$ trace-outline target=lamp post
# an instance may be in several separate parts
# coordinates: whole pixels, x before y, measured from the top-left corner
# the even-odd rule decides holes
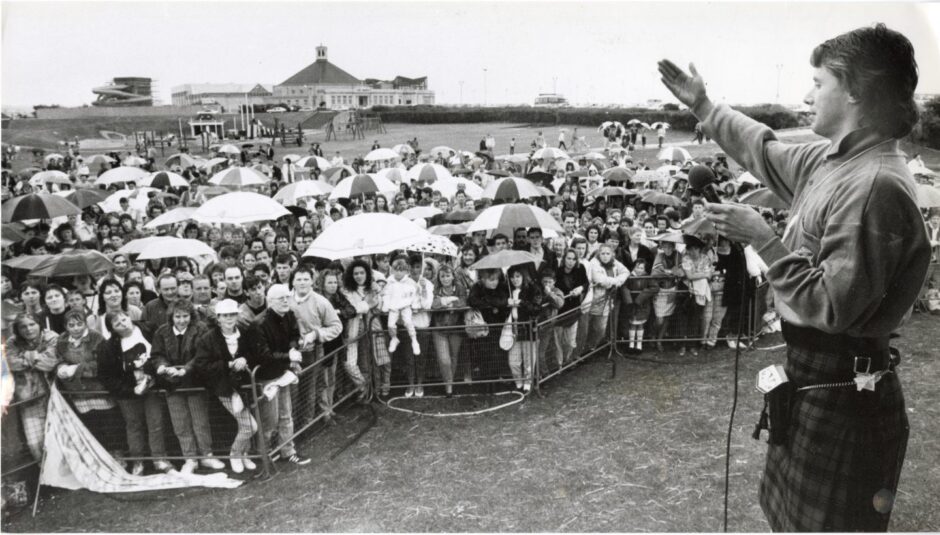
[[[487,70],[485,67],[483,70],[484,85],[483,90],[484,88],[484,107],[487,106]]]
[[[553,94],[557,94],[557,77],[553,77]]]
[[[462,98],[462,94],[464,82],[465,81],[461,80],[458,82],[460,90],[459,104],[462,106],[463,103]]]
[[[776,64],[777,76],[776,94],[776,98],[775,102],[779,104],[780,96],[779,87],[780,89],[780,80],[781,72],[784,64]]]

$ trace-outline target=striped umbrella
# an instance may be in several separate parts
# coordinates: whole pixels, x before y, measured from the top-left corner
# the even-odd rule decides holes
[[[270,181],[268,178],[253,169],[245,167],[233,167],[223,170],[215,174],[208,182],[213,185],[223,186],[238,187],[251,186],[265,184]]]
[[[446,214],[444,217],[444,221],[455,222],[464,222],[468,223],[474,221],[481,213],[477,211],[463,210],[456,210]]]
[[[515,229],[521,227],[536,227],[553,230],[557,232],[563,232],[562,226],[544,210],[533,205],[517,204],[505,204],[487,208],[474,220],[468,228],[468,233],[497,229],[510,236]]]
[[[96,250],[84,249],[78,249],[54,255],[38,265],[30,272],[30,276],[41,277],[59,277],[89,275],[104,272],[114,269],[114,265],[108,257]]]
[[[150,173],[137,167],[121,166],[107,171],[100,175],[94,182],[96,186],[128,183],[132,182],[136,183],[141,179],[146,177]]]
[[[61,196],[42,193],[13,197],[2,204],[2,222],[7,223],[17,221],[36,219],[51,219],[56,217],[77,214],[81,213],[81,209]]]
[[[296,205],[298,200],[312,197],[316,197],[329,194],[334,188],[327,183],[319,180],[301,180],[285,186],[278,191],[273,198],[287,207]]]
[[[536,150],[532,156],[532,160],[543,159],[553,160],[561,158],[570,159],[569,155],[564,151],[560,149],[552,147],[547,147]]]
[[[171,156],[166,159],[164,164],[166,168],[171,168],[178,165],[180,168],[185,169],[198,166],[205,161],[187,154],[179,153]]]
[[[0,233],[2,241],[2,245],[5,247],[11,244],[20,242],[26,240],[27,236],[21,229],[20,224],[3,224]]]
[[[634,171],[621,167],[612,167],[614,168],[608,169],[601,173],[608,182],[625,182],[632,181],[635,175]]]
[[[31,270],[56,255],[42,254],[44,255],[23,255],[4,260],[3,265],[5,267],[21,270]]]
[[[335,186],[342,179],[356,175],[356,171],[351,167],[347,165],[341,165],[343,166],[332,167],[326,170],[321,176],[330,184]]]
[[[482,197],[495,200],[514,202],[521,199],[534,198],[542,196],[532,181],[523,178],[513,177],[508,177],[492,181],[483,191]]]
[[[241,154],[241,149],[231,144],[224,144],[216,149],[216,153],[235,155]]]
[[[358,197],[367,194],[389,193],[397,191],[398,187],[388,180],[372,174],[360,174],[354,176],[348,177],[339,182],[331,193],[328,199],[333,200]]]
[[[446,168],[438,164],[430,163],[421,163],[410,168],[406,174],[408,182],[422,182],[430,184],[442,179],[454,178],[452,173]]]
[[[537,259],[532,253],[526,251],[507,249],[487,255],[470,266],[469,269],[475,270],[492,269],[500,269],[522,264],[535,263]]]
[[[475,183],[462,177],[452,177],[454,178],[438,180],[431,185],[432,191],[439,191],[443,197],[449,199],[453,199],[457,192],[461,190],[464,191],[468,198],[475,200],[481,199],[483,193],[483,189]]]
[[[171,187],[189,187],[189,184],[184,177],[178,174],[166,171],[158,171],[140,180],[137,185],[160,189]]]
[[[304,168],[317,168],[323,171],[332,167],[329,161],[322,157],[311,155],[300,158],[293,165]]]

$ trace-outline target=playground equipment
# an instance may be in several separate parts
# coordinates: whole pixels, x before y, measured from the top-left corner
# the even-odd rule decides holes
[[[387,133],[381,118],[379,115],[367,116],[356,110],[348,110],[337,114],[325,127],[326,141],[333,139],[338,140],[340,134],[349,135],[354,139],[364,139],[366,132],[374,131],[381,133]]]
[[[153,106],[152,82],[151,78],[133,77],[114,78],[112,83],[106,85],[93,88],[92,92],[98,96],[96,101],[92,102],[93,106],[106,107]]]

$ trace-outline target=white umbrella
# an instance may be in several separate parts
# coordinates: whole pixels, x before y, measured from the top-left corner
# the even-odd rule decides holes
[[[348,177],[339,182],[329,196],[330,201],[345,198],[352,198],[367,194],[373,194],[390,192],[394,192],[398,190],[397,186],[388,180],[372,174],[361,174]]]
[[[164,171],[160,171],[149,175],[138,182],[140,186],[160,188],[161,187],[189,187],[189,183],[180,175],[172,172]]]
[[[141,179],[146,177],[149,173],[141,168],[122,166],[107,171],[100,175],[95,182],[95,186],[127,183],[132,182],[136,183]]]
[[[200,166],[204,169],[211,170],[215,167],[223,164],[227,165],[231,162],[226,158],[221,158],[217,157],[202,162]]]
[[[429,218],[442,213],[442,211],[436,208],[429,206],[415,206],[417,207],[410,208],[402,212],[400,216],[410,220]]]
[[[237,155],[241,153],[240,149],[231,144],[225,144],[216,149],[216,153],[221,153],[233,155]]]
[[[438,157],[441,156],[446,157],[450,157],[450,153],[452,152],[456,153],[456,150],[446,146],[438,146],[433,148],[429,152],[429,154],[434,157]]]
[[[564,151],[560,149],[551,147],[547,147],[536,150],[531,159],[547,159],[552,160],[561,158],[570,159],[569,155]]]
[[[317,180],[300,180],[282,188],[277,192],[273,198],[286,206],[292,206],[296,205],[299,199],[327,195],[335,189],[327,183]]]
[[[513,163],[523,163],[528,162],[529,158],[527,154],[522,154],[518,153],[510,155],[509,154],[496,156],[495,160],[507,161]]]
[[[427,234],[429,235],[423,240],[405,247],[404,249],[411,252],[415,252],[431,254],[437,254],[455,258],[459,256],[459,247],[444,235]]]
[[[117,191],[112,194],[104,201],[98,204],[105,213],[115,212],[120,211],[120,199],[125,198],[129,199],[129,207],[144,212],[149,202],[148,192],[154,192],[159,191],[154,188],[148,187],[142,187],[133,190],[127,189]]]
[[[364,158],[365,161],[379,161],[396,159],[400,159],[400,154],[393,150],[388,148],[379,148],[369,152]]]
[[[125,158],[122,162],[122,166],[128,166],[137,167],[145,165],[149,162],[141,157],[131,155]]]
[[[469,199],[477,200],[481,198],[483,193],[483,189],[475,183],[462,177],[452,177],[454,178],[438,180],[431,185],[432,191],[439,191],[443,197],[452,200],[459,189],[463,189]]]
[[[415,223],[397,215],[386,213],[367,213],[341,219],[328,226],[314,241],[303,256],[313,256],[333,260],[371,254],[384,254],[426,241],[429,233]]]
[[[388,167],[380,170],[375,173],[378,176],[386,179],[394,183],[399,184],[402,182],[408,182],[407,175],[407,170],[399,167]]]
[[[232,167],[218,172],[209,179],[210,184],[222,186],[233,186],[240,187],[266,184],[270,179],[253,169],[246,167]]]
[[[664,161],[688,161],[692,159],[690,153],[686,150],[680,147],[664,147],[657,155],[657,160]]]
[[[35,187],[45,184],[53,183],[60,184],[66,184],[71,185],[72,181],[66,173],[56,170],[40,171],[29,179],[29,185]]]
[[[52,153],[47,155],[43,158],[44,163],[49,163],[50,161],[55,160],[64,159],[64,156],[60,154],[56,153]]]
[[[453,176],[448,169],[438,164],[430,163],[421,163],[410,168],[406,174],[408,182],[418,181],[428,183],[433,183],[438,180],[452,178]]]
[[[143,248],[137,258],[139,260],[146,260],[181,257],[192,258],[200,256],[210,256],[215,257],[216,253],[210,246],[203,242],[195,239],[187,239],[171,237],[164,241],[150,243]]]
[[[120,247],[117,252],[127,254],[139,254],[149,246],[153,244],[160,244],[171,240],[178,239],[168,236],[152,236],[133,240]]]
[[[523,227],[527,228],[536,227],[562,232],[562,228],[555,219],[544,210],[533,205],[517,204],[504,204],[491,207],[483,211],[471,224],[468,228],[468,233],[497,229],[501,229],[510,236],[515,228]]]
[[[393,151],[400,155],[409,154],[415,154],[414,149],[410,145],[404,144],[399,144],[392,147]]]
[[[143,228],[148,229],[155,229],[161,226],[169,225],[192,219],[192,214],[196,211],[197,207],[177,207],[157,217],[143,225]]]
[[[215,197],[206,202],[193,213],[192,218],[198,222],[240,224],[261,221],[269,221],[290,214],[288,210],[271,198],[260,194],[249,192],[232,192]]]
[[[471,222],[467,220],[466,222],[453,224],[443,224],[434,226],[429,228],[428,231],[433,234],[442,236],[459,235],[467,234],[467,230]]]

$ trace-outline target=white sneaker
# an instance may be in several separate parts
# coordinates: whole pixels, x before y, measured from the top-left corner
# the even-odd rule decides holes
[[[412,346],[413,354],[416,355],[420,355],[421,353],[421,349],[419,344],[417,340],[415,339],[416,340],[412,340]]]
[[[257,466],[256,465],[252,460],[248,458],[245,458],[241,460],[243,464],[246,469],[251,471],[256,470]]]
[[[422,386],[420,386],[415,388],[414,392],[416,397],[420,398],[424,396],[424,390]]]
[[[522,388],[523,392],[527,393],[530,392],[531,388],[531,385],[529,384],[524,384]]]
[[[187,474],[192,474],[198,466],[198,462],[193,459],[187,459],[184,463],[180,469],[180,473]]]
[[[400,343],[398,338],[391,338],[388,349],[389,353],[394,353],[395,349],[396,350]]]
[[[231,468],[234,473],[239,474],[244,471],[244,465],[241,459],[232,457],[230,461]]]
[[[728,339],[727,342],[728,347],[732,349],[736,349],[737,347],[737,341],[732,339]]]
[[[154,469],[160,472],[168,472],[175,469],[173,465],[167,461],[161,460],[157,460],[153,462]]]
[[[144,470],[143,462],[139,461],[135,461],[132,466],[131,471],[130,470],[131,475],[138,476],[142,474]]]
[[[405,395],[406,398],[410,398],[414,396],[415,394],[415,389],[413,388],[407,388],[404,395]]]
[[[214,470],[223,470],[225,467],[224,463],[218,459],[212,458],[207,458],[199,461],[199,463],[202,467],[207,468]]]

